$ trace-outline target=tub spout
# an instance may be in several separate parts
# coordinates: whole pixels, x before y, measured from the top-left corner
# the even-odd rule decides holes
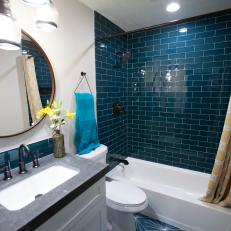
[[[116,161],[120,163],[124,163],[122,164],[127,165],[130,163],[125,159],[124,159],[112,157],[111,159]]]

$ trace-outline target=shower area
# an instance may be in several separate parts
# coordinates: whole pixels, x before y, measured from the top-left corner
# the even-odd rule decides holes
[[[162,26],[126,33],[120,28],[98,13],[95,13],[96,63],[97,111],[99,136],[100,142],[108,146],[110,155],[122,155],[193,170],[210,173],[213,166],[223,127],[231,90],[231,10],[224,11]]]

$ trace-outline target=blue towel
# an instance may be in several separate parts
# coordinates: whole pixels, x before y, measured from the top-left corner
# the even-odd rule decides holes
[[[100,146],[98,135],[96,122],[94,108],[94,100],[93,95],[86,93],[75,93],[76,99],[76,109],[75,130],[75,144],[77,153],[81,155],[86,154],[90,152],[96,148]]]

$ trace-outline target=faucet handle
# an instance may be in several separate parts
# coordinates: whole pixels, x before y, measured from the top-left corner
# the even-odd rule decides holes
[[[11,170],[10,165],[10,161],[8,161],[7,164],[4,169],[4,180],[8,180],[12,179]]]
[[[39,161],[39,156],[38,152],[34,154],[33,155],[33,168],[38,168],[40,166]]]

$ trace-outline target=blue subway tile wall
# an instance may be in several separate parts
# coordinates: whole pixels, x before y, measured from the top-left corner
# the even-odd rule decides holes
[[[113,93],[110,87],[107,87],[108,79],[119,88],[121,83],[125,87],[127,82],[127,88],[122,90],[125,97],[126,114],[123,120],[124,124],[127,146],[123,146],[122,152],[130,156],[161,163],[209,173],[213,165],[223,126],[231,89],[231,11],[226,11],[222,13],[203,17],[197,20],[161,27],[150,30],[128,34],[127,38],[123,37],[123,46],[132,54],[127,65],[119,68],[124,77],[117,81],[116,77],[112,78],[110,65],[106,65],[106,60],[115,55],[115,50],[112,49],[111,44],[115,47],[121,45],[121,37],[99,41],[110,44],[102,55],[98,56],[99,49],[96,42],[97,90],[97,100],[99,124],[99,137],[106,137],[100,142],[107,141],[107,137],[113,137],[114,131],[118,131],[122,127],[111,123],[112,119],[110,113],[105,114],[111,107],[106,103],[110,99],[109,94]],[[111,25],[109,21],[96,13],[96,36],[100,35],[97,31],[105,25]],[[106,124],[107,128],[106,136],[102,135],[105,131],[100,124]],[[106,35],[114,32],[109,30],[105,30],[101,35]],[[178,29],[187,28],[187,32],[180,33]],[[114,149],[120,155],[120,149]]]
[[[97,107],[98,129],[100,142],[108,146],[109,152],[114,153],[126,154],[127,140],[127,117],[125,113],[121,113],[120,115],[113,115],[113,111],[112,104],[118,101],[122,106],[126,108],[127,100],[127,64],[123,62],[122,55],[127,49],[127,37],[120,37],[97,42],[96,43],[96,75],[97,97]],[[122,32],[122,29],[115,25],[99,14],[95,12],[95,33],[96,37],[118,32]]]
[[[231,90],[231,56],[230,52],[231,42],[230,33],[231,11],[223,15],[217,15],[209,16],[193,21],[158,28],[139,33],[133,33],[128,35],[128,50],[132,52],[132,57],[129,61],[128,69],[128,154],[143,159],[209,173],[212,168],[222,130]],[[187,28],[187,32],[181,34],[178,29]]]
[[[24,50],[26,51],[28,55],[32,55],[34,58],[35,68],[38,85],[41,99],[42,105],[45,106],[47,105],[47,100],[50,100],[51,96],[52,88],[52,81],[51,79],[49,67],[44,57],[35,45],[30,41],[26,40],[22,40],[22,50]]]
[[[33,154],[37,154],[39,157],[40,158],[50,154],[53,153],[53,144],[52,139],[46,139],[44,140],[30,144],[28,146]],[[0,153],[0,173],[2,173],[4,168],[4,167],[9,160],[10,162],[11,168],[15,168],[18,167],[18,148],[16,148],[14,149],[9,150]],[[27,155],[25,158],[25,162],[27,163],[31,162],[31,160]]]

